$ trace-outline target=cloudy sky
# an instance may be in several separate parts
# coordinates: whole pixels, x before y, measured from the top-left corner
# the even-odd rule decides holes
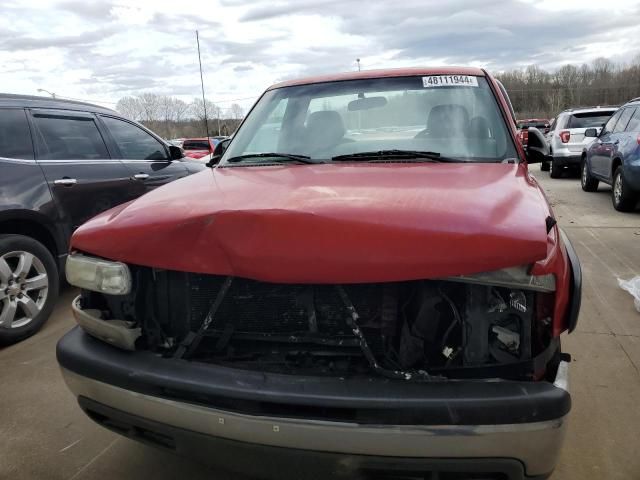
[[[629,61],[640,52],[640,3],[636,0],[595,1],[585,0],[351,0],[213,0],[199,1],[69,0],[51,1],[29,0],[0,0],[0,92],[35,94],[40,87],[61,96],[89,100],[111,107],[122,96],[149,92],[174,95],[187,101],[200,94],[195,30],[199,29],[207,96],[225,109],[234,101],[247,108],[268,85],[280,80],[306,75],[357,69],[355,58],[361,58],[362,69],[443,64],[483,66],[495,71],[534,64],[550,69],[565,63],[583,63],[602,55],[617,61]]]

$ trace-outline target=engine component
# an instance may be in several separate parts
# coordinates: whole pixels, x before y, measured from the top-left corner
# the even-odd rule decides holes
[[[407,368],[414,367],[419,364],[425,367],[433,365],[438,365],[441,361],[440,353],[447,342],[456,323],[456,308],[454,304],[441,292],[436,284],[422,281],[417,287],[415,293],[411,296],[407,306],[403,312],[403,321],[400,339],[399,354],[400,367]],[[447,300],[451,306],[447,311]]]
[[[518,351],[520,346],[520,335],[506,328],[498,326],[493,326],[492,330],[497,336],[498,341],[504,345],[509,351],[514,353]]]
[[[515,309],[523,313],[527,313],[527,303],[525,294],[521,291],[511,291],[509,296],[510,300],[510,306]]]
[[[312,375],[355,375],[373,373],[395,378],[429,379],[435,376],[470,376],[493,366],[518,365],[532,358],[532,320],[538,313],[537,292],[520,288],[472,283],[459,280],[430,280],[368,284],[327,285],[277,284],[237,278],[164,271],[136,267],[131,270],[136,279],[141,275],[149,287],[126,296],[118,297],[83,291],[86,308],[99,308],[109,318],[121,318],[141,322],[142,334],[139,344],[153,351],[194,361],[212,362],[238,368],[286,373],[302,373]],[[547,344],[536,329],[535,353],[542,351]]]

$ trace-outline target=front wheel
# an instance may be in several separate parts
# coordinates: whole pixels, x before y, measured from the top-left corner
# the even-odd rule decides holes
[[[59,283],[57,266],[51,253],[44,245],[32,238],[20,235],[0,235],[0,344],[8,344],[15,343],[36,333],[44,324],[48,318],[58,297]]]
[[[541,168],[540,166],[541,171],[545,171],[545,172],[550,170],[550,162],[548,161],[543,161],[541,164]]]
[[[614,174],[612,193],[612,199],[613,207],[618,211],[625,212],[629,212],[633,210],[638,200],[638,196],[637,193],[633,191],[625,180],[624,175],[623,167],[619,165]]]
[[[586,158],[582,158],[581,175],[581,186],[584,192],[593,192],[597,191],[598,186],[600,182],[590,174],[587,163]]]

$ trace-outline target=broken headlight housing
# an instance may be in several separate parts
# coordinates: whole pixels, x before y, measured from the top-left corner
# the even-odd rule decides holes
[[[528,266],[524,265],[523,266],[513,267],[487,272],[483,272],[471,275],[465,275],[450,277],[448,280],[500,287],[513,288],[517,288],[542,292],[554,292],[556,288],[555,276],[553,274],[539,275],[530,275]]]
[[[132,283],[130,271],[127,265],[123,263],[111,261],[79,254],[72,254],[67,257],[66,266],[66,278],[69,284],[84,289],[111,295],[125,295],[130,292]]]

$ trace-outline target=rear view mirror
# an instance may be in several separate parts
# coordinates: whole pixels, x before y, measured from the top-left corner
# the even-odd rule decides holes
[[[183,150],[179,147],[175,145],[169,145],[170,159],[173,160],[179,160],[183,158],[184,154]]]
[[[530,127],[528,130],[527,155],[527,159],[528,163],[541,163],[546,160],[550,153],[549,146],[541,132],[536,127]]]
[[[386,105],[387,101],[386,97],[378,96],[380,97],[365,97],[349,102],[348,107],[348,111],[359,111],[382,107]]]
[[[594,138],[598,136],[596,128],[587,128],[585,131],[584,136]]]

